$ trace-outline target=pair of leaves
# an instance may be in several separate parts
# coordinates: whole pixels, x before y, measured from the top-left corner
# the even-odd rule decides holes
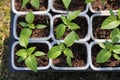
[[[117,28],[120,24],[120,8],[118,11],[118,17],[116,17],[112,10],[110,10],[110,14],[112,14],[107,18],[105,19],[101,27],[101,29],[112,29]]]
[[[66,9],[68,9],[69,6],[71,2],[71,0],[62,0],[63,3]]]
[[[22,0],[22,8],[24,8],[28,2],[29,3],[35,8],[38,9],[40,5],[40,1],[38,0]]]
[[[66,60],[68,65],[71,66],[72,65],[71,62],[71,58],[73,58],[73,54],[71,50],[69,48],[65,47],[65,45],[64,44],[60,44],[60,45],[52,47],[49,51],[48,53],[48,57],[53,59],[58,57],[59,56],[63,53],[65,53],[63,54],[67,56]]]
[[[45,55],[44,52],[38,51],[37,51],[33,54],[31,54],[35,51],[36,47],[30,47],[30,48],[26,50],[27,49],[21,49],[15,54],[20,57],[18,61],[19,62],[23,61],[24,59],[25,61],[26,66],[30,68],[32,70],[36,72],[37,72],[37,63],[38,65],[37,60],[35,56],[44,56]]]

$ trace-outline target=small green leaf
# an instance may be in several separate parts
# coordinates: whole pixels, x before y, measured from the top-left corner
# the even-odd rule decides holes
[[[106,41],[105,44],[106,49],[111,50],[112,50],[113,46],[112,42],[110,42]]]
[[[98,54],[96,58],[96,62],[99,63],[104,63],[110,59],[111,55],[111,54],[108,50],[104,49],[102,49]]]
[[[37,61],[34,55],[30,56],[29,57],[25,59],[25,63],[27,67],[28,67],[32,70],[36,72],[37,72]]]
[[[75,11],[68,13],[67,19],[70,21],[74,20],[75,19],[79,16],[80,12],[80,10],[76,10],[78,11]]]
[[[71,66],[72,66],[72,64],[71,57],[67,56],[66,60],[68,65]]]
[[[47,55],[45,53],[40,51],[37,51],[33,54],[36,56],[42,56]]]
[[[110,16],[117,20],[117,18],[112,10],[110,10]]]
[[[20,57],[17,62],[19,63],[25,60],[25,58],[21,57]]]
[[[98,43],[101,48],[105,49],[106,48],[104,44],[101,42]]]
[[[54,59],[52,58],[56,58],[61,55],[61,51],[62,52],[59,46],[55,46],[51,48],[48,53],[48,57]]]
[[[37,24],[36,27],[38,29],[42,29],[47,27],[47,25],[41,24]]]
[[[61,44],[59,45],[61,50],[64,50],[65,49],[65,45],[63,44]]]
[[[113,54],[114,58],[118,60],[120,60],[120,56],[117,55],[119,54]]]
[[[28,25],[30,29],[35,29],[35,25],[33,24],[26,24]]]
[[[120,21],[118,21],[114,18],[110,16],[109,18],[108,16],[107,20],[106,18],[102,25],[101,29],[113,29],[119,26],[120,25]]]
[[[105,2],[105,0],[101,0],[102,2],[103,5]]]
[[[91,3],[95,0],[85,0],[85,3]]]
[[[71,2],[71,0],[62,0],[63,3],[66,9],[68,9],[69,6]]]
[[[23,27],[27,27],[27,24],[24,22],[19,22],[19,24]]]
[[[120,45],[114,45],[113,48],[112,48],[114,53],[119,54],[120,54]]]
[[[27,51],[28,54],[31,54],[35,51],[36,47],[30,47]]]
[[[118,17],[120,21],[120,9],[118,9]]]
[[[26,15],[25,20],[28,21],[26,22],[30,24],[33,23],[34,19],[34,14],[31,12],[30,12]]]
[[[64,42],[68,47],[72,45],[74,42],[74,41],[79,39],[79,36],[73,31],[71,32],[65,37]]]
[[[30,0],[22,0],[22,8],[24,8],[29,1]]]
[[[32,31],[32,30],[25,28],[21,31],[20,35],[19,44],[24,47],[26,48],[28,44],[29,40],[30,35],[31,37]]]
[[[38,9],[40,5],[40,0],[31,0],[30,3],[34,8]]]
[[[71,24],[67,27],[72,30],[79,29],[80,28],[79,25],[78,25],[75,23],[69,23]]]
[[[68,48],[67,47],[64,51],[64,54],[69,57],[72,57],[73,59],[73,55],[72,51]]]
[[[64,24],[60,24],[59,26],[58,24],[56,31],[56,35],[57,39],[61,38],[64,34],[66,26]]]
[[[65,25],[69,25],[70,23],[70,22],[65,16],[61,16],[61,18],[63,22]]]
[[[24,49],[19,49],[21,50],[17,51],[16,55],[22,57],[26,58],[27,56],[27,51]]]

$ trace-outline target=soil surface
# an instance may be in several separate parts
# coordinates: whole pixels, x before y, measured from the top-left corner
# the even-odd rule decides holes
[[[99,46],[100,45],[94,45],[92,48],[92,62],[94,66],[99,67],[119,67],[120,65],[120,61],[113,58],[113,55],[107,62],[103,63],[96,63],[96,57],[99,52],[101,49]]]
[[[114,10],[118,10],[120,7],[120,0],[105,0],[107,1],[103,4],[101,0],[95,0],[92,4],[92,6],[93,10],[97,11],[104,10],[110,10],[110,9]]]
[[[41,51],[45,53],[46,55],[48,52],[49,48],[47,44],[43,43],[30,43],[28,46],[28,48],[32,47],[36,47],[35,51]],[[47,66],[49,62],[49,58],[48,60],[47,56],[43,56],[41,57],[37,57],[38,66],[40,67]],[[15,65],[18,67],[25,67],[25,65],[24,61],[23,61],[19,63],[17,62],[19,57],[15,55],[15,59],[14,57],[15,61]],[[20,45],[16,45],[15,50],[14,54],[15,53],[19,50],[22,49],[23,49]]]
[[[80,39],[83,38],[85,38],[86,34],[87,36],[88,30],[88,26],[86,18],[81,16],[82,17],[77,17],[76,19],[71,22],[73,22],[80,26],[80,29],[75,30],[75,32],[79,35]],[[56,18],[54,21],[54,34],[56,37],[55,32],[56,34],[56,29],[59,24],[63,23],[61,19],[62,18]],[[70,33],[72,31],[70,29],[66,28],[66,30],[62,38],[60,39],[64,39],[66,35]]]
[[[85,0],[71,0],[70,6],[69,6],[68,10],[71,11],[79,10],[84,11],[86,8]],[[66,10],[66,9],[62,1],[63,0],[55,0],[53,4],[54,8],[58,10]]]
[[[109,37],[111,30],[100,29],[103,22],[107,17],[105,16],[98,16],[94,17],[94,18],[92,22],[93,26],[92,24],[93,34],[93,36],[97,39],[110,39],[110,35]]]
[[[72,50],[74,57],[73,59],[72,57],[72,67],[84,67],[87,63],[87,50],[85,45],[81,44],[74,43],[72,47],[69,48]],[[68,68],[68,64],[66,62],[66,56],[64,55],[60,55],[62,56],[57,57],[59,58],[53,59],[53,64],[58,67],[66,67],[67,66]]]
[[[38,24],[42,24],[47,25],[47,27],[43,29],[33,29],[33,34],[32,32],[31,38],[39,38],[48,37],[50,33],[50,20],[48,16],[40,16],[36,15],[33,23],[36,25]],[[20,16],[19,18],[18,16],[17,25],[17,30],[16,28],[17,33],[16,31],[18,38],[20,35],[20,33],[23,28],[23,27],[19,25],[19,22],[26,22],[27,23],[25,20],[25,16]]]
[[[26,7],[25,8],[21,8],[22,6],[22,0],[15,0],[15,7],[17,11],[46,11],[48,7],[48,0],[40,0],[40,5],[39,9],[34,8],[30,3],[27,3]]]

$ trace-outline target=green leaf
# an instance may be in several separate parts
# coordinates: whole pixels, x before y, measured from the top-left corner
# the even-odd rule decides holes
[[[113,42],[118,42],[120,38],[120,30],[117,28],[116,28],[112,30],[110,34],[110,38],[111,38]]]
[[[48,57],[54,59],[52,58],[56,58],[61,55],[61,51],[62,52],[59,46],[55,46],[51,48],[48,53]]]
[[[106,49],[111,50],[112,50],[113,46],[112,42],[110,42],[106,41],[105,44]]]
[[[24,8],[29,1],[30,0],[22,0],[22,8]]]
[[[66,60],[68,65],[71,66],[72,66],[72,64],[71,57],[67,56]]]
[[[39,8],[40,4],[40,0],[31,0],[30,2],[33,7],[37,9]]]
[[[24,60],[26,59],[22,57],[20,57],[17,62],[19,63],[23,61]]]
[[[63,22],[65,25],[69,25],[70,23],[70,22],[65,16],[61,16],[61,18]]]
[[[24,49],[20,49],[20,50],[16,52],[16,55],[24,58],[24,60],[27,56],[27,51]]]
[[[117,18],[112,10],[110,10],[110,16],[117,20]]]
[[[110,59],[111,55],[111,54],[108,50],[104,49],[102,49],[98,54],[96,58],[96,62],[99,63],[104,63]]]
[[[45,53],[40,51],[37,51],[33,54],[36,56],[42,56],[47,55]]]
[[[68,47],[72,45],[74,42],[74,41],[79,39],[79,36],[73,31],[67,35],[64,40],[64,42]]]
[[[27,67],[28,67],[32,70],[36,72],[37,72],[37,61],[34,55],[30,56],[29,57],[25,59],[25,63]]]
[[[118,17],[120,21],[120,9],[118,9]]]
[[[28,54],[31,54],[35,51],[36,47],[30,47],[27,51]]]
[[[72,51],[68,48],[67,47],[64,51],[64,54],[69,57],[72,57],[73,59],[73,55]]]
[[[118,21],[114,18],[110,16],[109,18],[108,16],[107,20],[106,18],[102,25],[101,29],[113,29],[119,26],[120,25],[120,21]]]
[[[38,29],[42,29],[47,27],[47,25],[41,24],[37,24],[36,27]]]
[[[30,35],[31,37],[32,31],[32,30],[25,28],[21,31],[20,35],[19,44],[24,47],[26,48],[28,44],[29,40]]]
[[[28,25],[30,29],[35,29],[35,25],[33,24],[26,24]]]
[[[59,45],[61,50],[63,51],[65,49],[65,45],[63,43]]]
[[[85,3],[91,3],[95,0],[85,0]]]
[[[59,26],[58,24],[56,31],[56,35],[57,39],[61,38],[64,34],[66,26],[64,24],[60,24]]]
[[[120,54],[120,45],[114,45],[113,48],[112,48],[114,53],[119,54]]]
[[[76,10],[78,11],[75,11],[68,13],[67,19],[70,21],[74,20],[75,19],[79,16],[80,12],[80,10]]]
[[[62,0],[63,3],[66,9],[68,9],[69,6],[71,2],[71,0]]]
[[[79,25],[78,25],[75,23],[70,23],[68,27],[68,28],[72,30],[79,29],[80,28]]]
[[[98,43],[101,48],[105,49],[106,48],[104,44],[101,42]]]
[[[30,12],[26,15],[25,20],[28,21],[26,22],[30,24],[33,23],[34,19],[34,14],[31,12]]]
[[[114,58],[118,60],[120,60],[120,56],[116,55],[118,54],[113,54]]]
[[[23,27],[27,27],[27,24],[24,22],[19,22],[19,24]]]
[[[105,2],[105,0],[101,0],[102,2],[103,5]]]

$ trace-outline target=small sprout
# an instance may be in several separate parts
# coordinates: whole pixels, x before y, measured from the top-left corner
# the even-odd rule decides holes
[[[96,61],[98,63],[103,63],[107,62],[110,58],[112,55],[115,59],[120,60],[120,45],[118,44],[114,44],[116,43],[106,41],[103,45],[103,43],[99,43],[99,46],[102,48],[99,52],[97,56]]]
[[[36,57],[38,56],[42,56],[47,55],[43,52],[39,51],[35,51],[36,47],[31,47],[27,49],[21,49],[15,53],[17,54],[15,55],[19,56],[19,58],[17,62],[19,63],[23,61],[25,61],[25,65],[35,72],[37,72],[37,65],[38,65]]]
[[[79,37],[77,33],[74,31],[80,28],[80,26],[73,22],[71,21],[77,18],[80,13],[80,12],[78,9],[77,11],[71,12],[66,16],[62,16],[61,18],[63,23],[62,23],[57,26],[56,33],[56,38],[58,39],[62,37],[64,35],[66,28],[68,28],[72,31],[65,37],[65,43],[67,46],[71,46],[72,45],[74,41],[79,39]],[[68,43],[69,43],[69,44],[68,45]]]
[[[48,53],[48,57],[53,59],[58,57],[62,54],[64,54],[66,57],[66,61],[69,66],[72,66],[71,59],[72,57],[73,59],[73,54],[71,50],[63,43],[61,44],[60,44],[57,46],[52,47],[49,51]]]
[[[69,6],[71,2],[71,0],[62,0],[63,3],[66,9],[68,9]]]
[[[40,6],[40,0],[22,0],[22,8],[24,8],[28,2],[29,3],[35,8],[38,9]]]
[[[19,23],[23,28],[23,29],[20,34],[20,38],[19,43],[20,45],[26,48],[29,41],[29,37],[31,36],[33,29],[37,29],[35,28],[40,29],[47,27],[47,26],[43,24],[38,24],[36,25],[32,22],[34,22],[34,18],[35,18],[33,13],[31,12],[29,12],[25,17],[26,22],[19,22]]]

